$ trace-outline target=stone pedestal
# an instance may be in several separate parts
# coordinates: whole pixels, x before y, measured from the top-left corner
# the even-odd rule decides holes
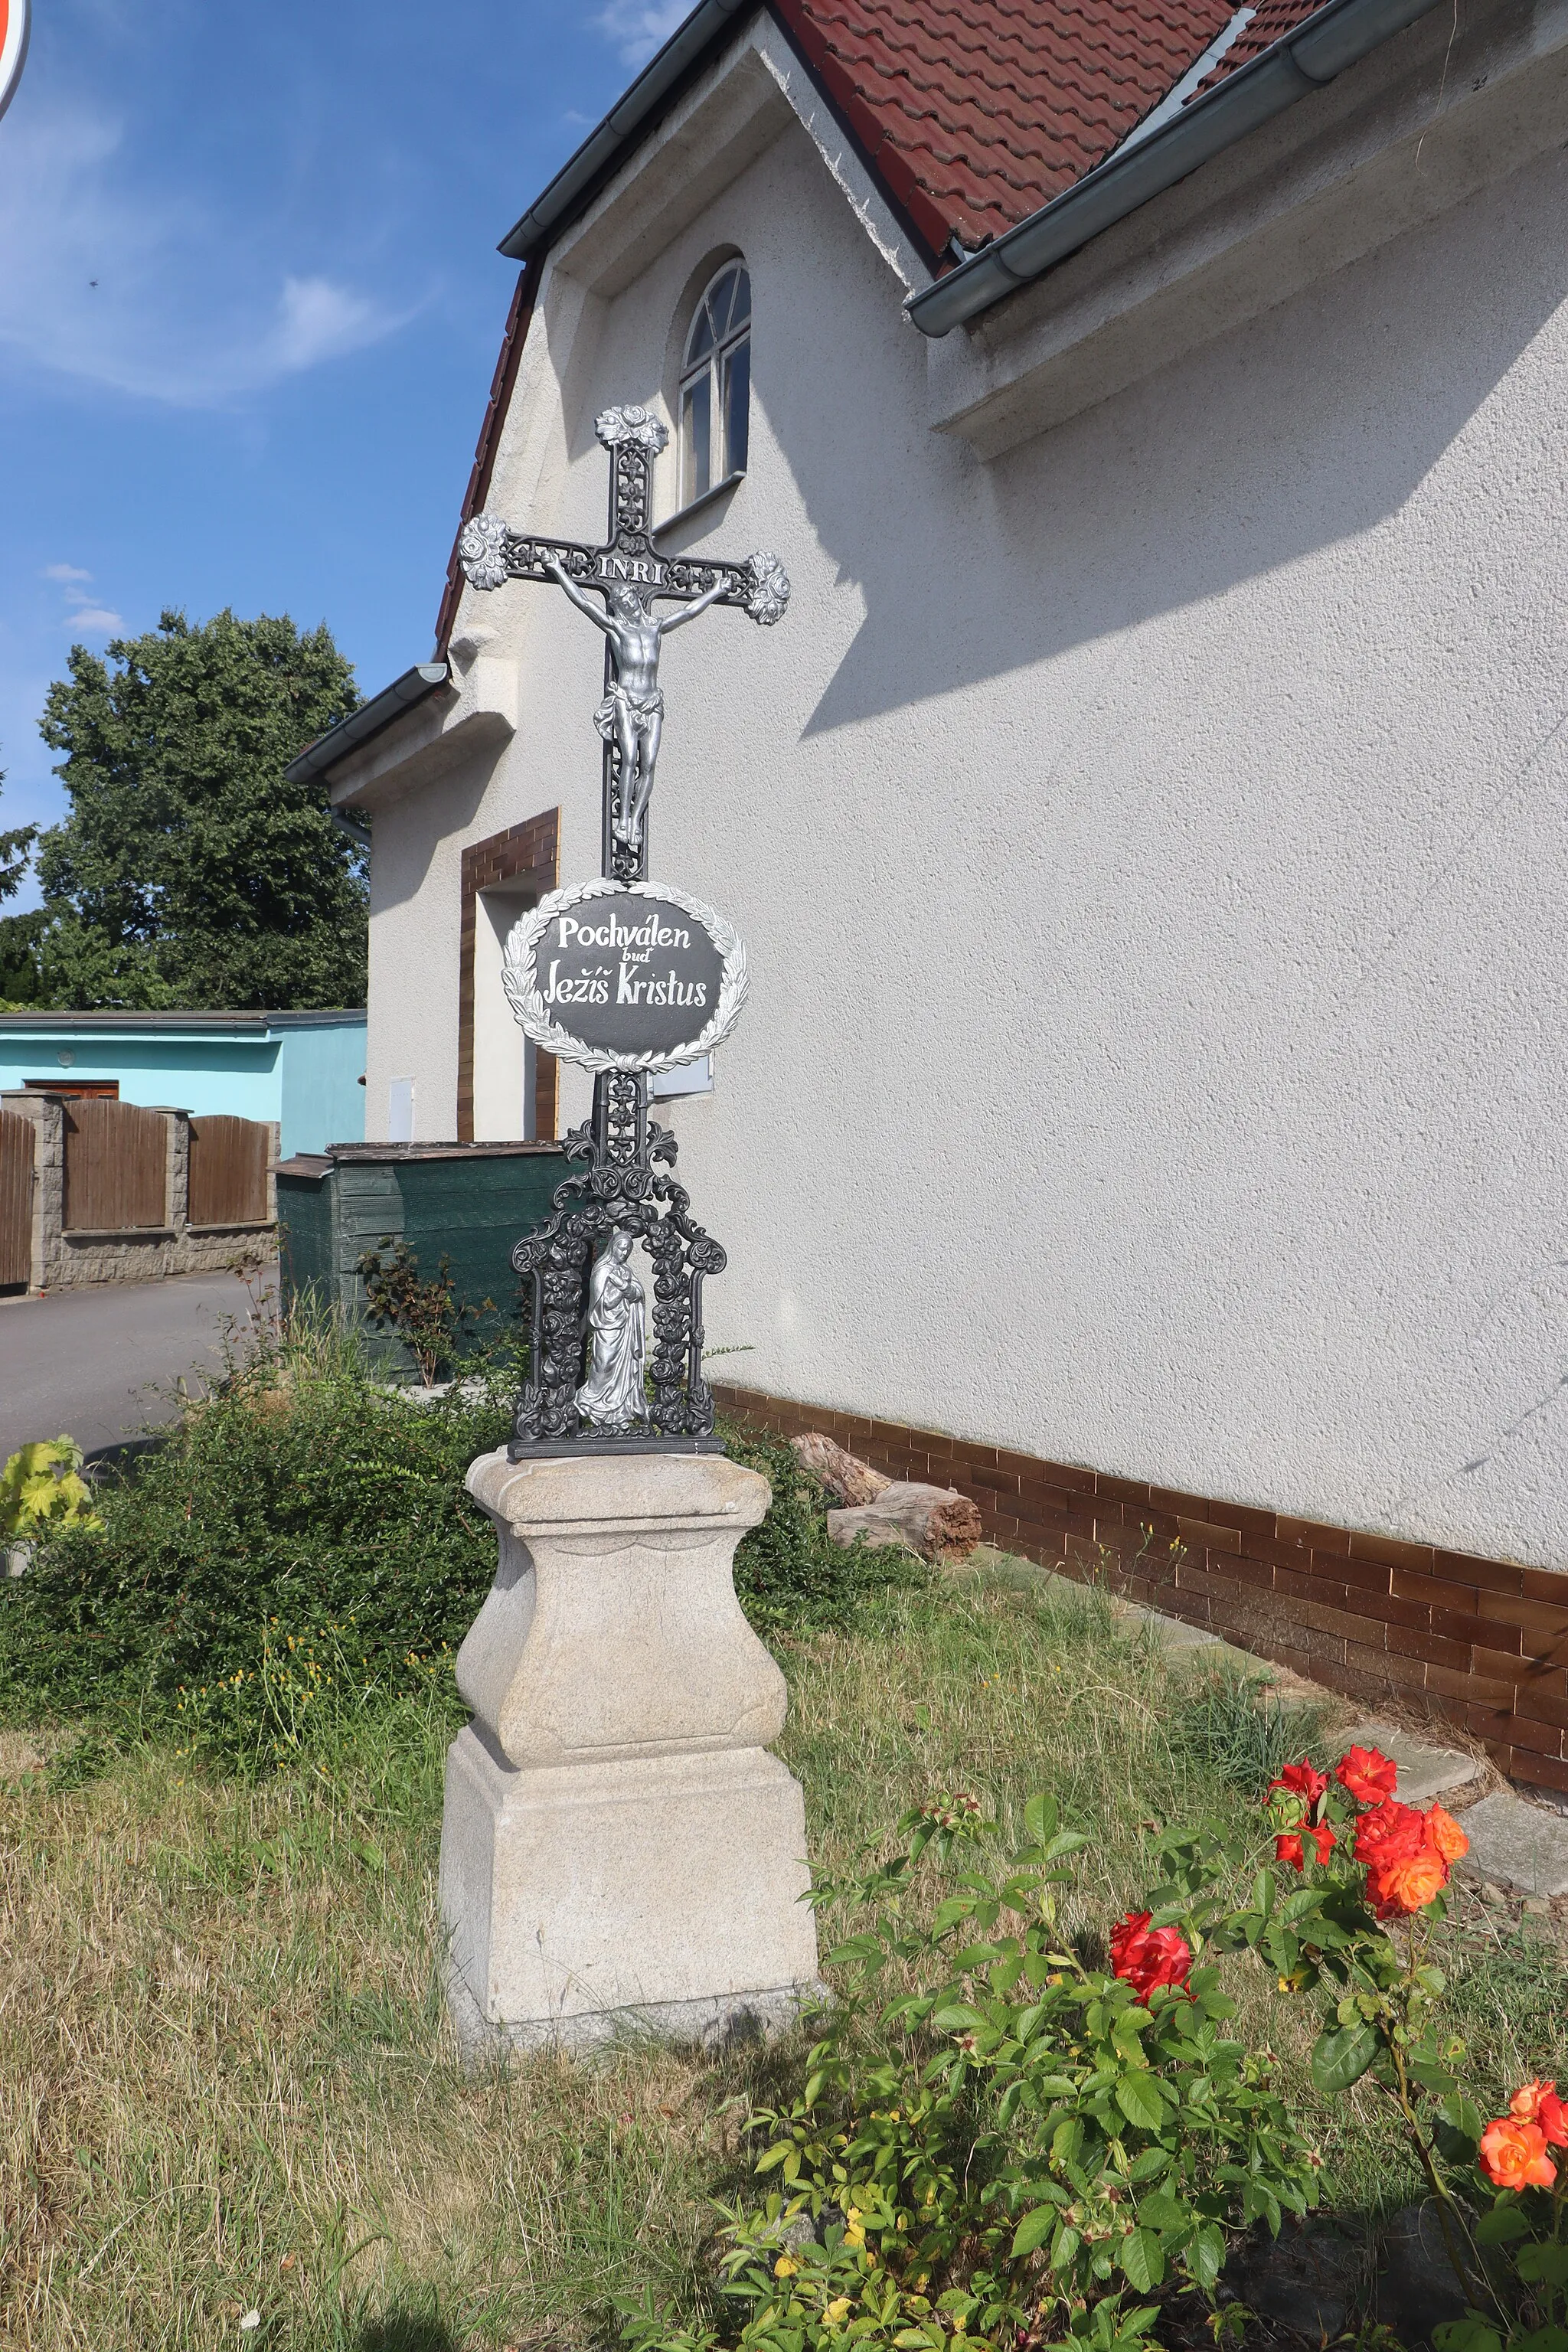
[[[468,2045],[595,2042],[638,2031],[681,2039],[786,2022],[816,1983],[816,1955],[800,1787],[765,1747],[785,1720],[784,1679],[739,1609],[731,1577],[735,1545],[768,1505],[766,1481],[721,1456],[646,1454],[509,1462],[502,1451],[474,1462],[467,1484],[500,1530],[500,1573],[458,1657],[458,1685],[475,1714],[448,1752],[440,1866],[440,1905],[450,1941],[449,1985],[455,2022]]]

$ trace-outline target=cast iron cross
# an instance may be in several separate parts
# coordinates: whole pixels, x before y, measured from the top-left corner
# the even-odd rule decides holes
[[[608,537],[603,547],[514,532],[500,517],[482,512],[465,524],[458,539],[458,559],[470,586],[493,591],[512,578],[554,582],[606,635],[604,695],[595,719],[603,740],[603,874],[624,883],[646,878],[647,862],[647,812],[664,718],[658,673],[661,637],[715,603],[737,606],[764,626],[782,618],[791,589],[776,556],[757,552],[742,563],[707,557],[665,557],[656,550],[651,523],[651,463],[668,440],[667,426],[643,406],[630,405],[605,410],[595,420],[596,436],[611,457]],[[682,609],[658,621],[651,613],[655,600],[671,601]]]

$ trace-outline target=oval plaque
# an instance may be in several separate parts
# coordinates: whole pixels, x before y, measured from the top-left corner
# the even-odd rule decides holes
[[[551,894],[513,926],[503,957],[502,982],[515,1018],[530,1038],[551,1053],[595,1070],[647,1070],[672,1066],[704,1055],[731,1027],[748,986],[744,948],[731,926],[704,903],[662,886],[595,879]]]

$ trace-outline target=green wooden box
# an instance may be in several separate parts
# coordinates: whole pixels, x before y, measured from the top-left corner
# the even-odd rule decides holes
[[[510,1260],[516,1241],[548,1221],[553,1191],[568,1171],[559,1143],[333,1145],[325,1154],[297,1157],[277,1167],[281,1303],[286,1308],[309,1294],[365,1328],[366,1295],[357,1261],[386,1238],[403,1239],[416,1256],[421,1276],[434,1276],[445,1254],[460,1303],[492,1308],[467,1328],[470,1346],[519,1328],[520,1285]],[[400,1342],[385,1332],[373,1334],[377,1351],[391,1369],[412,1375],[412,1360]]]

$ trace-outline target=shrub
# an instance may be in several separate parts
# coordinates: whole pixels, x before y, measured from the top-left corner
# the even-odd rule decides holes
[[[827,1534],[824,1489],[801,1465],[789,1444],[727,1421],[721,1427],[728,1454],[769,1479],[773,1499],[765,1518],[741,1541],[735,1559],[735,1586],[750,1621],[759,1630],[844,1630],[857,1622],[879,1592],[930,1583],[935,1571],[903,1546],[872,1547],[862,1537],[847,1549],[833,1542]]]
[[[432,1386],[450,1371],[462,1348],[466,1324],[477,1324],[481,1315],[496,1311],[489,1297],[479,1306],[458,1302],[447,1253],[443,1253],[434,1276],[420,1277],[417,1255],[402,1238],[383,1235],[377,1250],[363,1253],[356,1266],[366,1286],[366,1320],[372,1327],[391,1328],[409,1349],[423,1384]]]
[[[264,1764],[299,1740],[311,1712],[427,1679],[430,1660],[461,1639],[495,1570],[494,1532],[462,1487],[468,1462],[505,1436],[506,1416],[499,1397],[421,1410],[379,1391],[351,1339],[294,1335],[232,1372],[220,1392],[189,1411],[181,1427],[101,1486],[99,1530],[47,1525],[27,1575],[0,1591],[0,1706],[17,1712],[180,1730],[230,1760]]]
[[[1054,1801],[1037,1794],[1024,1811],[1028,1845],[989,1864],[999,1833],[971,1795],[939,1795],[901,1821],[899,1851],[860,1882],[816,1889],[817,1903],[846,1905],[855,1932],[827,1956],[845,1979],[795,2103],[755,2118],[763,2137],[755,2197],[724,2213],[730,2325],[671,2330],[647,2300],[626,2315],[637,2352],[707,2352],[722,2341],[756,2352],[842,2352],[855,2345],[907,2352],[1055,2343],[1110,2352],[1143,2338],[1160,2313],[1149,2296],[1179,2288],[1212,2300],[1232,2231],[1258,2220],[1273,2230],[1316,2201],[1317,2159],[1270,2081],[1271,2063],[1226,2033],[1236,2009],[1205,1957],[1205,1874],[1239,1868],[1243,1854],[1212,1832],[1170,1835],[1154,1847],[1167,1874],[1146,1907],[1109,1929],[1110,1969],[1060,1924],[1061,1896],[1084,1835],[1060,1828]],[[922,1855],[947,1861],[963,1843],[963,1866],[929,1891],[919,1883]]]
[[[71,1525],[94,1529],[100,1524],[92,1510],[90,1493],[80,1474],[84,1458],[80,1447],[66,1433],[55,1440],[28,1443],[7,1459],[0,1472],[0,1540],[26,1541],[48,1528]]]
[[[1364,2081],[1397,2116],[1428,2184],[1449,2263],[1470,2306],[1467,2319],[1439,2325],[1434,2337],[1440,2352],[1568,2352],[1568,2170],[1560,2169],[1555,2152],[1568,2147],[1568,2113],[1553,2082],[1530,2081],[1514,2091],[1507,2115],[1486,2123],[1465,2081],[1466,2045],[1439,2023],[1447,1979],[1431,1957],[1433,1924],[1444,1916],[1451,1869],[1468,1849],[1465,1830],[1437,1803],[1422,1810],[1399,1801],[1394,1760],[1355,1745],[1327,1769],[1303,1759],[1285,1768],[1269,1790],[1277,1861],[1300,1877],[1284,1899],[1276,1899],[1272,1873],[1260,1874],[1268,1918],[1252,1939],[1277,1969],[1281,1993],[1328,1996],[1311,2057],[1312,2081],[1324,2095],[1340,2095]]]
[[[464,1488],[469,1462],[506,1440],[516,1365],[505,1364],[431,1407],[416,1407],[378,1386],[374,1366],[353,1336],[317,1317],[295,1316],[276,1339],[233,1361],[217,1394],[189,1410],[178,1428],[100,1487],[96,1515],[46,1517],[26,1578],[0,1581],[0,1713],[32,1721],[68,1718],[181,1738],[216,1759],[251,1769],[272,1766],[331,1736],[343,1712],[410,1693],[447,1669],[496,1571],[495,1531]],[[731,1449],[773,1481],[770,1513],[743,1544],[737,1587],[758,1629],[846,1623],[870,1593],[926,1573],[910,1555],[841,1549],[827,1541],[821,1497],[785,1447],[733,1436]]]
[[[1568,2103],[1547,2079],[1524,2082],[1489,2124],[1464,2084],[1465,2045],[1438,2024],[1445,1983],[1430,1943],[1466,1834],[1442,1807],[1401,1804],[1392,1760],[1355,1746],[1328,1769],[1301,1759],[1275,1776],[1252,1840],[1198,1824],[1153,1838],[1163,1881],[1110,1930],[1066,1931],[1061,1891],[1084,1836],[1060,1828],[1054,1801],[1037,1795],[1024,1810],[1029,1846],[993,1864],[999,1832],[970,1794],[938,1794],[900,1822],[897,1851],[860,1880],[816,1886],[814,1901],[845,1909],[852,1933],[826,1956],[844,1980],[793,2103],[754,2115],[754,2189],[723,2209],[724,2308],[717,2324],[670,2325],[647,2296],[623,2308],[634,2352],[1120,2352],[1147,2337],[1172,2293],[1214,2302],[1232,2233],[1316,2202],[1321,2160],[1271,2081],[1274,2060],[1224,2032],[1236,2011],[1215,1962],[1251,1956],[1287,1999],[1326,1995],[1310,2071],[1320,2096],[1338,2100],[1364,2082],[1397,2117],[1424,2175],[1469,2315],[1436,2329],[1436,2352],[1568,2352]],[[935,1888],[920,1883],[929,1853],[951,1866]]]

